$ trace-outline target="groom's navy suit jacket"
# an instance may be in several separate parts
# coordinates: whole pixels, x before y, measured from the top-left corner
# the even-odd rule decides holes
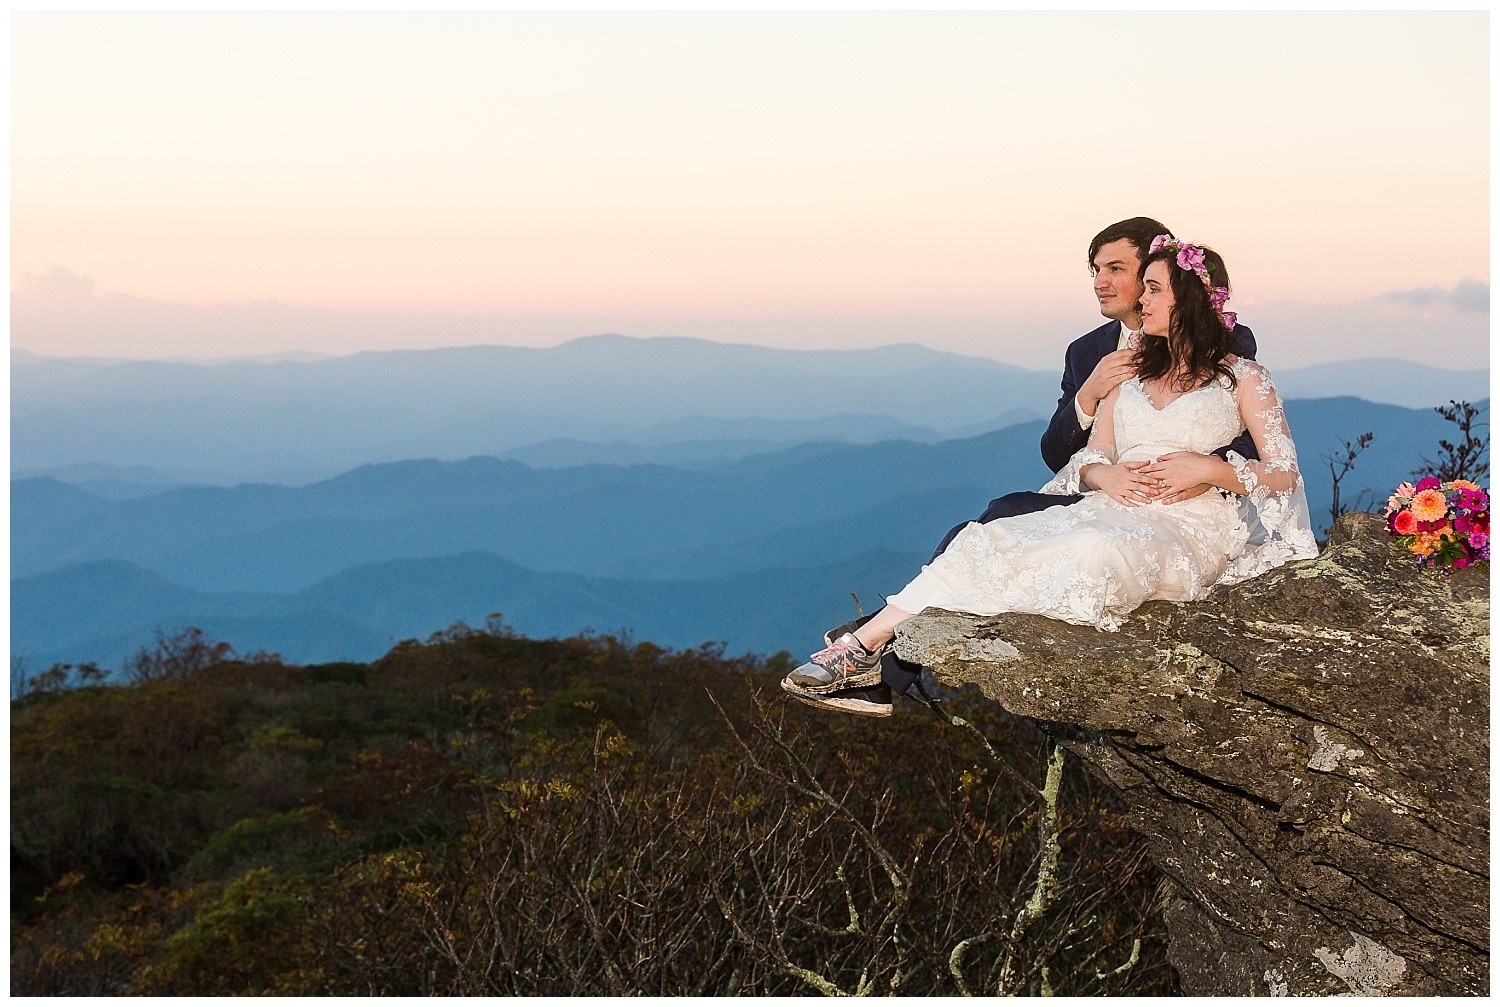
[[[1053,472],[1059,471],[1088,440],[1089,432],[1079,425],[1074,402],[1078,390],[1104,357],[1118,348],[1121,326],[1119,321],[1111,321],[1073,341],[1067,349],[1061,384],[1062,393],[1055,413],[1041,440],[1041,451],[1044,461]],[[1248,327],[1236,324],[1234,334],[1240,346],[1239,355],[1255,359],[1256,343],[1252,332]],[[1258,459],[1253,442],[1248,433],[1243,433],[1228,447],[1249,459]]]

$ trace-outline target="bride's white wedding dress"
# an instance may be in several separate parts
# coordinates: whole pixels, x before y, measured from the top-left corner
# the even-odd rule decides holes
[[[1030,613],[1114,631],[1126,615],[1147,600],[1193,601],[1217,584],[1236,582],[1317,551],[1302,484],[1281,401],[1264,367],[1246,358],[1233,361],[1234,386],[1223,378],[1186,393],[1157,410],[1138,379],[1130,379],[1100,405],[1088,444],[1040,492],[1062,494],[1085,492],[1082,502],[966,527],[938,557],[887,603],[912,614],[929,607],[987,615],[1009,612]],[[1209,453],[1234,439],[1243,428],[1249,430],[1262,460],[1250,461],[1231,451],[1228,459],[1248,491],[1245,498],[1211,490],[1185,502],[1125,507],[1102,492],[1080,487],[1078,471],[1086,464],[1148,460],[1175,450]]]

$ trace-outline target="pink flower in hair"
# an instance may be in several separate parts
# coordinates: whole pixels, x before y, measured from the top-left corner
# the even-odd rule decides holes
[[[1179,249],[1176,258],[1176,262],[1182,269],[1202,275],[1206,274],[1204,251],[1196,245],[1185,245]]]
[[[1223,312],[1222,317],[1226,328],[1233,330],[1237,323],[1237,314],[1234,312]]]
[[[1173,240],[1168,234],[1160,234],[1153,239],[1149,247],[1148,254],[1154,254]]]
[[[1222,311],[1224,306],[1230,298],[1231,294],[1227,287],[1216,287],[1210,293],[1210,301],[1212,308],[1216,311]]]

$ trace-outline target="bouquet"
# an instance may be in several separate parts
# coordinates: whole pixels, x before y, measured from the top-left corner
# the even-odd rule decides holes
[[[1402,483],[1389,498],[1385,513],[1390,534],[1415,557],[1418,565],[1460,569],[1489,559],[1488,523],[1488,493],[1475,483],[1460,479],[1445,483],[1434,477],[1426,477],[1414,484]]]

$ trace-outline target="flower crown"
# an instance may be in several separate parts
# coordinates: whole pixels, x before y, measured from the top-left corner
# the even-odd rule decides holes
[[[1154,254],[1163,249],[1176,251],[1176,264],[1184,270],[1193,272],[1199,277],[1208,292],[1211,306],[1220,317],[1226,328],[1233,330],[1237,320],[1237,313],[1222,310],[1230,297],[1229,287],[1214,286],[1209,276],[1203,247],[1181,241],[1167,234],[1162,234],[1154,237],[1147,254]]]

